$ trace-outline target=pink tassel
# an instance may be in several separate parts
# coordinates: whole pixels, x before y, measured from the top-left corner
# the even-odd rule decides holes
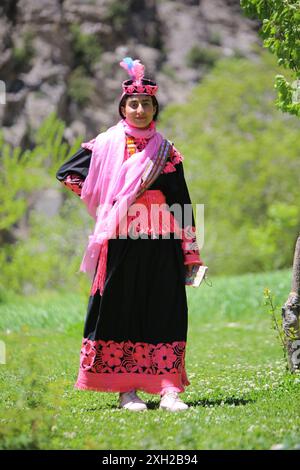
[[[108,240],[105,240],[101,246],[99,257],[99,262],[97,271],[92,287],[91,291],[91,295],[95,295],[98,289],[99,289],[101,295],[103,294],[105,281],[106,280],[107,262],[108,244]]]

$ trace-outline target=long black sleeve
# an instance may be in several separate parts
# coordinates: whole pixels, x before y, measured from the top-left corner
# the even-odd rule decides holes
[[[88,174],[92,151],[87,149],[81,148],[66,162],[59,168],[56,174],[57,179],[62,182],[66,179],[69,174],[75,174],[79,176],[84,180]]]
[[[183,230],[182,248],[184,253],[185,264],[195,263],[199,264],[203,264],[201,260],[196,238],[196,233],[195,220],[191,200],[184,173],[183,163],[181,162],[176,165],[176,172],[168,173],[165,176],[164,192],[166,199],[166,201],[179,225]],[[179,204],[181,208],[181,213],[179,218],[176,210],[172,210],[172,204]]]
[[[89,169],[92,151],[87,149],[81,148],[66,162],[59,168],[56,174],[56,178],[65,186],[80,197],[81,191],[84,181],[87,176]]]

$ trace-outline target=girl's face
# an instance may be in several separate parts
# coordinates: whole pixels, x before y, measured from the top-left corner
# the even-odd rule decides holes
[[[136,94],[127,98],[125,106],[121,107],[122,112],[128,122],[132,125],[139,128],[147,128],[152,121],[156,111],[156,106],[154,106],[152,100],[151,96],[144,95],[140,95]]]

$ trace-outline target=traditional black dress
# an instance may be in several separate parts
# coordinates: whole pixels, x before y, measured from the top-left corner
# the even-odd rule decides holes
[[[167,230],[161,225],[158,233],[154,233],[150,222],[147,227],[139,227],[140,236],[136,238],[125,238],[119,237],[109,240],[108,249],[106,279],[102,297],[95,287],[96,269],[88,305],[80,357],[80,365],[76,388],[100,391],[125,392],[133,389],[153,393],[161,393],[164,388],[169,387],[175,391],[182,392],[189,383],[185,368],[185,356],[188,322],[188,312],[185,283],[186,275],[185,264],[203,264],[200,258],[198,249],[186,249],[183,240],[177,238],[171,230]],[[185,179],[181,154],[173,147],[164,169],[160,175],[142,196],[142,202],[150,207],[154,203],[166,202],[170,206],[176,202],[182,206],[191,202]],[[82,184],[88,173],[93,144],[92,140],[90,149],[81,149],[66,162],[57,172],[57,179],[80,196]],[[143,150],[148,140],[126,136],[126,151],[123,159],[129,158],[134,152]],[[192,226],[196,225],[192,215]],[[184,221],[177,221],[183,227]]]

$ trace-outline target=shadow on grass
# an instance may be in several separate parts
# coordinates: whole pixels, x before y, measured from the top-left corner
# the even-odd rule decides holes
[[[221,399],[203,399],[191,401],[184,401],[190,407],[214,407],[227,405],[242,406],[255,402],[255,400],[251,399],[238,398],[232,397]],[[88,412],[98,411],[104,409],[109,410],[113,410],[120,409],[117,402],[114,404],[110,403],[104,404],[100,404],[86,408],[85,411]],[[155,410],[159,409],[159,401],[146,401],[148,410]]]
[[[235,398],[233,397],[227,397],[229,398],[221,399],[205,399],[190,401],[185,401],[186,404],[190,407],[213,407],[226,405],[243,406],[247,405],[248,403],[252,403],[256,401],[252,399]],[[152,402],[147,402],[147,405],[148,409],[153,410],[157,409],[159,406],[159,402],[154,402],[150,401]]]
[[[190,406],[200,406],[204,407],[217,406],[229,405],[240,406],[244,406],[248,404],[248,403],[252,403],[256,401],[257,400],[249,399],[231,397],[227,397],[229,398],[219,399],[205,399],[189,402],[186,403]]]

